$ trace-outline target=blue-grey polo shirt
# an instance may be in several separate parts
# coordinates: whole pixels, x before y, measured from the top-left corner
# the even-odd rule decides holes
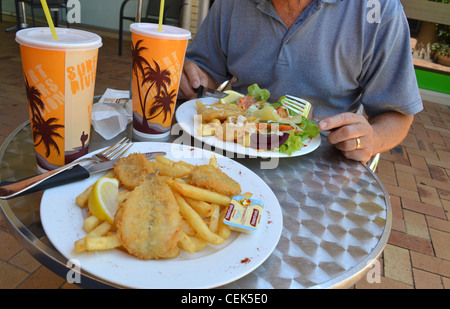
[[[323,117],[346,111],[353,111],[362,103],[368,116],[374,116],[387,111],[398,111],[405,114],[415,114],[423,108],[413,67],[408,23],[399,0],[314,0],[301,14],[289,30],[279,17],[271,1],[267,0],[216,0],[204,22],[188,47],[186,58],[195,62],[209,73],[216,82],[220,83],[234,76],[238,79],[233,88],[245,94],[249,85],[256,83],[261,87],[271,90],[271,101],[277,101],[279,97],[288,94],[305,98],[313,103],[316,116]]]

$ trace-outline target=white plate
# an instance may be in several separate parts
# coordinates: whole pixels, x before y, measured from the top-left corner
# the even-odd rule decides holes
[[[199,123],[197,116],[196,118],[197,112],[196,101],[198,100],[205,104],[213,104],[218,102],[218,99],[207,97],[206,98],[196,99],[185,102],[178,107],[175,115],[178,123],[184,131],[188,134],[210,146],[212,146],[227,152],[254,157],[268,158],[273,157],[290,157],[301,156],[309,153],[318,148],[321,142],[320,134],[314,138],[304,141],[305,146],[301,150],[293,152],[290,156],[286,154],[274,151],[261,151],[232,142],[228,142],[221,140],[214,136],[208,136],[206,137],[198,135],[197,130]]]
[[[217,246],[209,245],[201,252],[190,254],[182,250],[177,258],[165,260],[141,260],[117,249],[107,251],[78,253],[74,252],[74,242],[85,236],[82,226],[88,212],[75,204],[75,198],[103,174],[94,175],[85,180],[44,191],[41,203],[41,221],[46,234],[57,250],[68,259],[76,259],[82,269],[98,277],[118,285],[131,288],[212,288],[226,284],[245,276],[263,263],[275,248],[280,238],[282,227],[282,212],[277,198],[271,189],[260,177],[244,166],[219,154],[215,154],[220,168],[231,177],[241,184],[242,192],[252,192],[254,198],[264,202],[264,211],[259,229],[249,234],[233,232],[229,239],[223,245]],[[144,142],[146,143],[135,143],[128,152],[166,151],[168,158],[176,161],[181,160],[195,164],[207,164],[212,152],[178,144]]]

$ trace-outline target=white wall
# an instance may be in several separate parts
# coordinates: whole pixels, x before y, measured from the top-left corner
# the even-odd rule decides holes
[[[81,23],[86,25],[93,26],[110,29],[119,29],[119,21],[120,7],[123,1],[124,0],[79,0],[81,4]],[[135,16],[136,12],[137,0],[133,1],[129,1],[125,8],[125,16]],[[127,30],[129,26],[125,26],[124,29]],[[130,23],[126,22],[124,25],[128,25]]]

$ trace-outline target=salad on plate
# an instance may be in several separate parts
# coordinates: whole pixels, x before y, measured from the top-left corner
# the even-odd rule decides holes
[[[197,114],[200,118],[201,123],[198,129],[198,134],[202,136],[215,136],[221,140],[234,142],[254,149],[267,151],[268,150],[283,153],[289,156],[294,152],[303,149],[305,140],[311,139],[319,135],[320,131],[316,123],[300,114],[288,110],[282,103],[285,97],[281,97],[277,102],[269,103],[270,93],[267,89],[261,89],[256,83],[248,87],[248,94],[242,94],[231,90],[225,91],[229,95],[215,104],[207,105],[197,100]]]

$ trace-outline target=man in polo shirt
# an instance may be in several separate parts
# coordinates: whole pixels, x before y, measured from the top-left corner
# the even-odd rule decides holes
[[[232,77],[238,79],[232,86],[237,92],[246,93],[248,86],[255,83],[271,92],[271,100],[276,101],[279,97],[288,94],[304,98],[312,103],[315,117],[320,120],[320,129],[333,131],[327,137],[328,142],[334,144],[347,158],[366,162],[376,153],[387,151],[400,143],[406,136],[415,114],[423,108],[413,67],[408,24],[399,0],[370,0],[366,1],[338,0],[216,0],[198,32],[189,46],[180,87],[180,98],[195,98],[193,89],[201,85],[213,88]],[[354,113],[362,104],[367,117]]]

